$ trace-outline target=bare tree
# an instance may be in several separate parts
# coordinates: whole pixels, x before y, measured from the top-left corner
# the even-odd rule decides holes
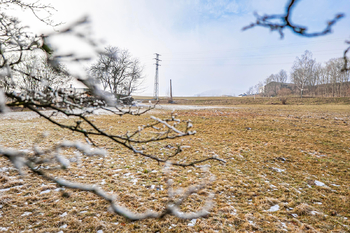
[[[118,99],[122,96],[129,96],[133,93],[139,88],[140,82],[143,79],[142,74],[142,69],[138,60],[131,57],[130,53],[126,50],[121,50],[116,47],[107,47],[103,53],[100,53],[99,58],[97,62],[91,66],[90,70],[92,76],[98,80],[102,84],[104,91],[109,91],[115,95]]]
[[[279,82],[282,84],[286,83],[288,78],[287,72],[283,69],[277,74],[278,79],[278,83]]]
[[[96,109],[102,109],[119,116],[129,115],[138,116],[151,110],[152,106],[145,110],[128,108],[124,109],[117,108],[113,109],[105,107],[106,103],[115,103],[99,88],[95,79],[88,75],[83,76],[70,74],[68,70],[60,69],[62,62],[76,63],[90,58],[82,56],[75,52],[60,54],[49,47],[47,42],[56,35],[71,35],[76,36],[86,43],[92,46],[95,51],[100,54],[100,58],[105,58],[98,45],[78,28],[87,23],[87,19],[83,19],[71,25],[60,31],[38,37],[32,37],[25,32],[19,21],[12,17],[2,15],[0,31],[0,80],[9,79],[14,88],[18,87],[14,77],[14,73],[21,73],[22,78],[41,83],[46,92],[35,89],[32,95],[20,96],[8,89],[0,89],[0,113],[6,112],[9,106],[21,106],[36,113],[49,122],[61,128],[84,136],[88,144],[72,142],[63,142],[46,149],[39,149],[35,144],[29,152],[24,152],[14,148],[6,148],[0,145],[0,156],[6,158],[23,174],[24,168],[28,168],[31,173],[49,181],[68,188],[91,192],[108,202],[113,212],[132,220],[138,220],[148,218],[159,218],[169,214],[180,218],[189,219],[207,216],[212,206],[212,195],[208,195],[202,208],[196,211],[187,213],[182,212],[180,207],[191,195],[205,188],[213,181],[208,171],[204,171],[204,181],[190,187],[184,191],[174,190],[170,168],[172,166],[186,167],[197,166],[206,161],[213,161],[226,162],[216,156],[207,157],[197,160],[181,160],[177,156],[185,150],[181,145],[174,144],[168,153],[157,153],[142,147],[145,145],[190,136],[196,133],[192,128],[192,122],[188,120],[184,121],[179,119],[173,113],[169,118],[163,119],[152,116],[149,124],[143,125],[134,130],[119,134],[109,133],[104,130],[90,117]],[[106,140],[129,150],[141,158],[145,158],[163,165],[167,177],[168,200],[163,209],[159,212],[148,210],[142,213],[137,213],[125,207],[117,201],[116,194],[109,194],[100,187],[79,183],[75,183],[52,174],[51,165],[60,165],[53,169],[69,169],[71,162],[69,158],[60,152],[62,148],[74,148],[86,156],[106,156],[106,151],[99,149],[92,149],[91,147],[99,148],[99,140]],[[42,82],[40,71],[32,72],[36,65],[25,63],[24,54],[33,54],[33,50],[43,50],[46,56],[45,66],[51,67],[58,75],[70,76],[88,87],[93,94],[100,98],[90,99],[79,98],[74,94],[61,93],[52,82]],[[125,51],[119,54],[118,61],[114,59],[115,52],[110,53],[102,66],[98,77],[102,79],[104,74],[117,76],[122,78],[103,84],[119,93],[131,93],[135,87],[125,80],[136,80],[141,77],[138,62],[129,59],[129,54]],[[53,9],[49,6],[42,5],[38,2],[31,4],[26,4],[19,0],[15,1],[2,0],[0,4],[1,9],[7,6],[18,6],[32,11],[37,17],[38,10]],[[66,104],[67,108],[57,108],[57,96]],[[54,117],[57,114],[63,114],[68,120],[63,122]],[[84,108],[84,102],[93,102],[94,108]],[[120,65],[115,68],[111,68],[110,64],[116,62]],[[23,89],[31,92],[31,87],[23,85]],[[40,111],[41,108],[51,109],[51,112]],[[11,102],[6,102],[5,96],[11,98]],[[50,23],[43,18],[38,18],[43,21]]]
[[[313,59],[312,54],[310,51],[306,50],[304,54],[299,58],[300,57],[297,57],[292,68],[291,78],[293,83],[295,84],[300,91],[301,99],[303,96],[303,92],[310,79],[313,78],[316,61],[317,60]]]
[[[263,86],[263,82],[260,81],[259,83],[254,86],[254,90],[255,94],[260,94],[260,92],[264,91],[262,89],[264,85]]]
[[[36,54],[32,54],[27,58],[20,63],[14,66],[17,71],[13,75],[15,76],[16,86],[18,87],[29,95],[33,95],[37,92],[45,92],[47,86],[51,87],[53,90],[57,90],[66,86],[70,80],[70,78],[62,65],[58,64],[55,69],[47,63],[45,57],[40,57]],[[30,74],[38,79],[32,79],[27,77],[27,74]]]
[[[316,63],[314,69],[314,73],[312,77],[309,82],[310,90],[315,96],[316,96],[320,83],[321,85],[321,80],[322,76],[323,68],[321,63]]]
[[[265,83],[265,94],[267,94],[269,96],[275,96],[277,95],[278,83],[278,75],[274,74],[271,74],[270,76],[266,78]]]
[[[343,91],[343,87],[344,87],[348,86],[343,84],[347,81],[349,76],[349,72],[342,72],[343,64],[344,63],[343,59],[331,59],[326,63],[325,70],[329,80],[332,87],[332,95],[333,97],[337,95],[341,97]]]
[[[248,95],[253,95],[254,93],[254,86],[250,86],[252,87],[249,87],[248,91],[245,93]]]

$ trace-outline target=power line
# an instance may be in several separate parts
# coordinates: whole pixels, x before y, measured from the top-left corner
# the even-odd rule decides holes
[[[233,48],[229,49],[213,50],[190,51],[184,52],[179,52],[175,53],[171,52],[165,53],[173,55],[177,54],[182,57],[183,55],[190,54],[195,54],[212,53],[223,52],[228,53],[241,50],[247,51],[248,50],[254,50],[254,51],[258,49],[270,49],[274,48],[279,49],[279,48],[295,46],[308,45],[303,42],[295,42],[291,43],[278,45],[271,45],[259,46],[251,47],[253,46],[245,47]],[[307,42],[310,44],[312,43],[313,45],[315,44],[332,42],[337,41],[345,41],[345,39],[343,38],[337,38],[333,39],[321,40],[311,41]]]

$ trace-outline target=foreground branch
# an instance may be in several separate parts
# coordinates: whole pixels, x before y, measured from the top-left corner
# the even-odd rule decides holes
[[[2,148],[0,146],[0,155],[5,157],[10,160],[22,175],[25,167],[29,168],[33,173],[51,182],[53,182],[60,186],[81,191],[91,192],[108,202],[113,212],[130,220],[140,220],[148,218],[161,218],[167,215],[173,215],[179,218],[186,219],[192,219],[207,216],[213,205],[212,200],[214,195],[210,193],[201,209],[195,212],[186,213],[181,211],[180,207],[192,194],[197,193],[201,190],[205,189],[210,183],[214,181],[214,177],[209,177],[209,174],[207,170],[202,171],[207,174],[207,179],[206,176],[200,184],[189,187],[184,193],[181,190],[173,191],[173,182],[170,178],[170,163],[166,163],[164,171],[164,174],[168,176],[167,188],[168,194],[168,202],[164,207],[163,211],[157,212],[149,209],[142,213],[136,213],[125,207],[117,203],[117,197],[106,192],[101,188],[97,186],[78,183],[68,181],[62,178],[53,177],[49,175],[37,166],[38,164],[58,162],[63,169],[68,169],[69,165],[67,162],[69,160],[59,153],[59,148],[74,148],[80,151],[87,156],[105,156],[105,152],[100,150],[93,150],[90,146],[79,143],[65,142],[58,145],[52,150],[48,150],[46,152],[55,151],[56,156],[43,160],[33,159],[28,153]],[[36,156],[43,155],[43,152],[34,151]]]

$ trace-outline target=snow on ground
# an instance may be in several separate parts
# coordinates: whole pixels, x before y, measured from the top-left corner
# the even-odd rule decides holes
[[[217,106],[206,106],[184,105],[178,105],[170,104],[168,105],[156,105],[155,109],[158,110],[191,110],[210,109],[227,108],[231,108],[233,107]],[[7,119],[24,120],[29,120],[34,118],[38,118],[40,116],[36,113],[31,111],[19,111],[17,112],[8,112],[4,114],[0,114],[0,120],[3,119],[3,120]],[[92,112],[96,115],[103,115],[112,114],[111,112],[101,109],[97,109]],[[140,107],[143,111],[153,105],[138,104],[136,107]],[[52,110],[43,110],[44,111],[40,111],[49,117],[54,111]],[[59,114],[54,117],[62,118],[66,118],[67,117],[60,113]],[[107,108],[111,110],[117,110],[114,108]],[[79,114],[79,111],[74,112]],[[87,110],[91,110],[93,109],[89,109]]]
[[[271,208],[267,211],[271,212],[275,212],[278,211],[280,207],[279,206],[278,204],[275,205],[270,207]]]
[[[200,106],[194,105],[182,105],[172,104],[169,104],[165,105],[156,105],[156,109],[167,110],[193,110],[210,109],[227,108],[231,108],[233,107],[219,106],[212,106],[198,105]],[[139,107],[148,108],[150,107],[150,105],[140,104],[136,105]]]

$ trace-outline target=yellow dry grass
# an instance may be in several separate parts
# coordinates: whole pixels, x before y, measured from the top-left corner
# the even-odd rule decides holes
[[[10,167],[10,163],[1,157],[0,186],[0,229],[6,229],[10,232],[96,232],[100,229],[104,232],[283,232],[350,232],[350,106],[346,105],[256,106],[252,105],[235,108],[211,110],[178,111],[179,118],[193,121],[197,135],[175,141],[150,144],[146,146],[149,151],[166,153],[169,144],[180,143],[191,146],[180,156],[188,161],[216,154],[228,161],[225,165],[214,162],[208,162],[211,173],[215,175],[216,179],[209,189],[192,196],[182,208],[186,211],[194,211],[199,208],[210,191],[215,192],[215,207],[208,217],[196,220],[194,226],[189,226],[190,220],[183,220],[168,216],[163,219],[154,219],[132,222],[108,212],[107,203],[101,200],[91,193],[69,190],[59,190],[57,186],[31,174],[20,177],[15,169],[3,169]],[[118,194],[120,203],[139,212],[149,208],[159,211],[167,200],[162,166],[138,156],[109,141],[96,138],[100,145],[108,150],[109,155],[106,159],[96,158],[83,158],[82,164],[73,164],[69,170],[51,172],[70,180],[99,185],[106,190]],[[0,146],[24,149],[30,148],[40,133],[49,132],[50,136],[39,145],[44,148],[64,140],[85,140],[81,135],[55,127],[42,119],[37,118],[28,120],[3,119],[0,123]],[[133,129],[150,121],[148,114],[140,117],[92,116],[94,122],[107,131],[118,133]],[[192,168],[174,168],[173,175],[177,187],[185,187],[197,182],[201,176],[201,169]],[[159,117],[167,116],[169,112],[153,112]],[[75,153],[66,151],[67,155]]]

